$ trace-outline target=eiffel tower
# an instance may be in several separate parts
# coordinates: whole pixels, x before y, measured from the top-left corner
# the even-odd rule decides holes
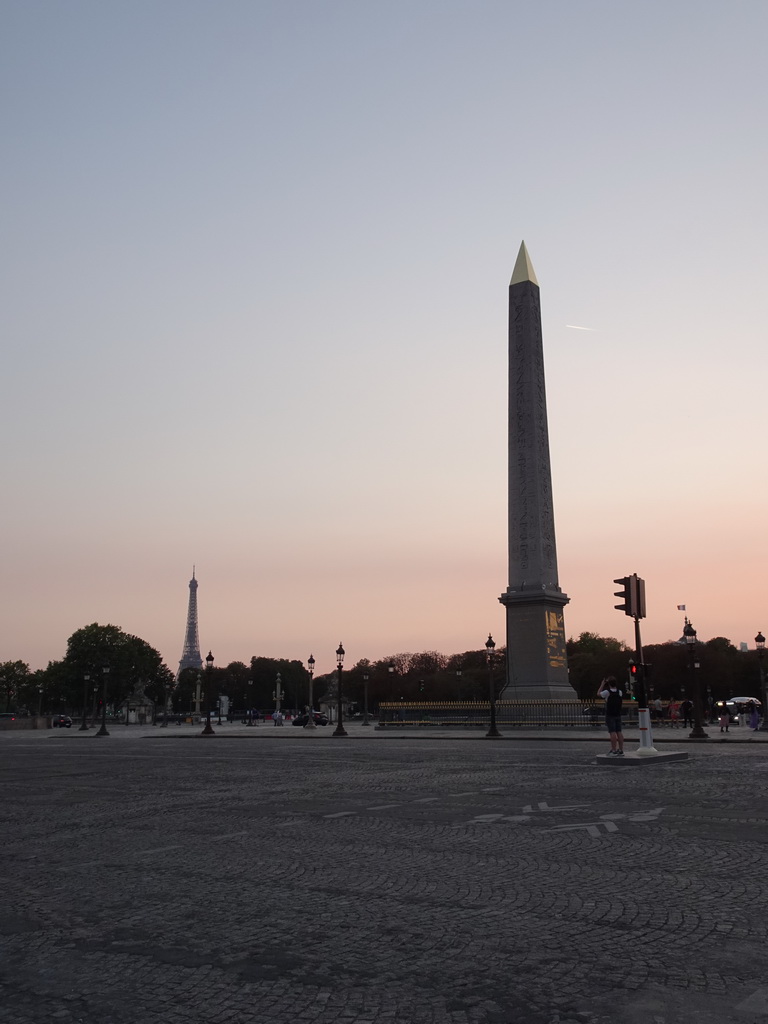
[[[176,677],[177,681],[180,674],[185,668],[192,668],[198,671],[202,669],[203,664],[200,652],[198,629],[197,598],[198,583],[195,577],[195,569],[193,565],[193,576],[189,583],[189,599],[187,620],[183,650]]]

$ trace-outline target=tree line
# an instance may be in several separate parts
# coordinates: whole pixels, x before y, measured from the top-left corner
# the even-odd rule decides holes
[[[115,707],[139,689],[160,709],[168,696],[171,709],[180,714],[193,710],[199,675],[203,710],[208,700],[213,710],[219,697],[225,694],[236,711],[273,708],[278,673],[283,693],[283,708],[303,708],[309,700],[309,674],[306,664],[298,660],[253,656],[248,663],[236,661],[199,672],[186,668],[177,681],[157,650],[140,638],[126,633],[116,626],[93,623],[71,634],[64,657],[33,673],[23,660],[0,662],[0,685],[6,711],[43,712],[80,711],[84,705],[93,711],[100,707],[105,667],[109,669],[107,705]],[[401,652],[373,661],[364,658],[343,670],[343,695],[362,709],[366,687],[371,712],[383,701],[460,701],[489,699],[489,677],[485,649],[447,656],[435,651],[416,653]],[[758,651],[741,652],[727,638],[717,637],[696,645],[697,670],[690,670],[688,649],[677,641],[644,647],[650,695],[666,700],[683,697],[699,681],[703,695],[719,700],[735,695],[761,697],[762,665]],[[603,677],[613,675],[627,689],[630,661],[636,655],[623,641],[586,631],[567,641],[569,677],[579,699],[592,700]],[[314,705],[336,698],[336,670],[313,678]],[[503,647],[494,653],[493,682],[497,696],[502,690],[505,678]]]

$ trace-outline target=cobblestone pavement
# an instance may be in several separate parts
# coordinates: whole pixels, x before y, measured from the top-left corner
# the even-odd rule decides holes
[[[687,762],[615,771],[594,765],[594,743],[421,739],[315,742],[285,734],[278,743],[233,736],[226,741],[155,742],[127,729],[120,739],[45,733],[0,734],[4,886],[0,924],[0,1022],[16,1024],[466,1024],[768,1024],[767,937],[768,753],[758,745],[700,747]]]

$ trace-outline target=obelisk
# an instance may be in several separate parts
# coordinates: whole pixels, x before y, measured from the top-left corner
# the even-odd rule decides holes
[[[544,370],[539,287],[526,247],[522,242],[509,287],[509,413],[508,436],[508,508],[509,586],[500,599],[507,612],[507,674],[503,699],[572,699],[576,695],[568,680],[563,613],[563,608],[569,599],[560,588],[558,580]]]

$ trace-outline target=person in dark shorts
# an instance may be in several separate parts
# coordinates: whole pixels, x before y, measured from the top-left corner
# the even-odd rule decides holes
[[[618,687],[616,677],[610,676],[603,679],[598,692],[598,697],[605,700],[606,725],[609,732],[611,747],[610,754],[614,756],[624,756],[621,714],[622,716],[622,701],[623,693]]]
[[[693,719],[693,702],[689,699],[685,699],[680,706],[680,710],[683,716],[683,723],[684,727],[693,727],[694,724]]]

